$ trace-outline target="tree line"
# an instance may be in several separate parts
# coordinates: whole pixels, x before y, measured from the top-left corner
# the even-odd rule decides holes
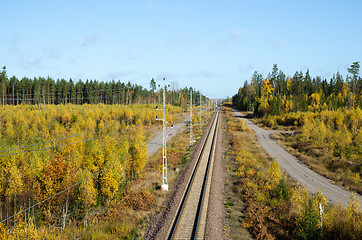
[[[70,103],[79,105],[82,104],[96,104],[100,103],[107,104],[121,104],[125,105],[136,104],[162,103],[162,92],[157,88],[156,81],[152,78],[150,82],[150,90],[140,85],[113,80],[106,82],[94,80],[90,80],[82,81],[80,78],[77,82],[70,78],[69,80],[38,77],[31,78],[25,77],[19,80],[16,76],[8,77],[5,65],[0,74],[0,105],[7,105],[32,104],[65,104]],[[178,106],[182,106],[183,108],[187,108],[191,88],[177,89],[177,86],[167,86],[167,104]],[[193,97],[195,103],[199,105],[200,92],[193,90]],[[206,97],[202,95],[202,100],[205,101]]]
[[[271,73],[264,79],[259,73],[255,72],[252,77],[251,82],[246,82],[232,98],[233,107],[246,111],[253,111],[255,116],[262,117],[262,122],[270,128],[277,129],[279,125],[287,126],[300,126],[296,139],[295,148],[306,157],[300,157],[301,161],[320,174],[337,182],[341,182],[351,190],[362,193],[362,144],[362,109],[362,79],[359,75],[360,62],[354,62],[348,69],[348,74],[345,78],[338,72],[328,81],[318,76],[312,78],[308,70],[304,73],[296,72],[293,77],[286,76],[275,64]],[[316,160],[312,163],[311,158]]]
[[[233,106],[241,110],[252,111],[258,116],[263,116],[268,114],[275,115],[283,113],[302,111],[317,111],[325,109],[334,110],[345,107],[352,108],[362,107],[362,79],[359,75],[360,66],[359,62],[355,62],[347,69],[349,74],[344,78],[338,71],[329,81],[319,76],[311,77],[309,70],[304,73],[301,71],[295,73],[293,77],[287,76],[283,71],[279,70],[277,64],[273,65],[272,72],[264,79],[262,75],[255,71],[252,76],[251,80],[245,82],[243,87],[239,88],[238,93],[232,97],[232,102]]]

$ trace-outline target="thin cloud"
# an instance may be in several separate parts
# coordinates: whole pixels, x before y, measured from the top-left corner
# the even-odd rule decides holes
[[[136,74],[136,72],[134,71],[114,71],[112,72],[108,72],[104,78],[104,79],[109,80],[118,80],[126,78],[130,78]]]
[[[271,41],[270,39],[271,43],[274,47],[278,47],[282,46],[282,44],[279,40],[275,39],[271,39]]]
[[[98,42],[101,38],[102,37],[98,34],[97,34],[90,36],[83,40],[83,41],[80,46],[82,48],[84,48],[94,44]]]
[[[231,42],[238,42],[246,40],[249,37],[250,33],[248,30],[244,29],[234,29],[234,31],[230,34],[219,39],[217,42],[223,44]]]
[[[44,68],[44,64],[45,60],[51,56],[52,54],[44,49],[42,51],[38,51],[36,55],[33,54],[29,52],[30,49],[24,47],[24,39],[15,34],[11,36],[10,42],[8,50],[11,54],[14,59],[15,59],[17,67],[26,71],[26,72],[30,72],[36,69],[40,69]]]
[[[279,39],[271,37],[272,36],[266,35],[265,33],[261,35],[263,36],[262,37],[264,40],[265,41],[269,43],[274,47],[278,47],[283,46],[283,44]]]
[[[9,52],[13,53],[15,52],[19,52],[19,47],[21,43],[22,45],[22,39],[17,35],[13,34],[11,37],[10,42]]]
[[[146,60],[143,58],[138,56],[132,55],[133,56],[129,56],[128,59],[130,61],[138,61],[136,62],[140,61],[144,62]]]
[[[53,59],[58,59],[62,56],[61,55],[56,47],[48,46],[44,47],[43,46],[43,51],[42,51],[45,57],[46,58],[51,59],[55,60]]]
[[[117,81],[120,80],[121,82],[125,82],[138,83],[142,82],[144,79],[148,79],[149,78],[149,74],[142,72],[135,71],[129,70],[131,71],[109,71],[103,78],[103,80],[108,81],[113,80]]]
[[[171,45],[180,44],[188,44],[194,41],[194,37],[192,36],[177,34],[175,34],[166,39],[167,43],[167,44]]]
[[[167,43],[173,45],[171,44],[176,44],[182,42],[184,40],[182,36],[178,34],[174,35],[170,37],[167,39]]]
[[[241,41],[246,39],[249,35],[249,31],[242,29],[244,30],[236,29],[235,29],[232,34],[230,38],[236,41]]]
[[[146,8],[151,10],[155,10],[159,9],[159,4],[153,1],[148,1],[146,4]]]
[[[203,78],[210,79],[218,77],[220,77],[220,75],[210,71],[204,70],[200,70],[202,71],[193,72],[187,75],[189,76],[186,77],[195,78]]]
[[[114,55],[119,56],[126,56],[126,58],[128,61],[143,62],[145,61],[145,58],[140,56],[136,53],[135,52],[134,50],[128,49],[126,52],[126,54],[122,53],[119,52]]]
[[[42,69],[43,67],[43,62],[41,58],[40,57],[36,57],[34,58],[24,58],[18,63],[19,67],[27,71],[37,69]]]
[[[179,78],[180,77],[179,74],[171,72],[165,72],[162,74],[158,74],[155,79],[157,80],[155,81],[160,80],[162,80],[164,78],[167,80],[174,80]]]
[[[257,69],[255,68],[257,67],[256,64],[252,63],[248,63],[246,64],[240,64],[238,68],[241,72],[249,72]]]

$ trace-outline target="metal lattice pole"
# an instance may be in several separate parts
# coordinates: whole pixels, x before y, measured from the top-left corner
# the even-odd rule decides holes
[[[200,131],[201,133],[202,124],[201,126],[202,118],[202,114],[201,101],[202,101],[201,96],[201,92],[200,95]]]
[[[191,87],[190,96],[190,146],[192,146],[193,142],[193,127],[192,125],[193,121],[192,117],[193,117],[192,109],[193,111],[192,107],[193,103],[192,102],[192,89]]]
[[[157,120],[163,121],[163,140],[162,144],[163,154],[163,158],[162,175],[162,184],[161,186],[162,190],[167,191],[168,191],[167,172],[167,145],[166,136],[167,138],[166,129],[166,122],[167,124],[166,117],[166,94],[165,96],[166,89],[166,85],[164,81],[164,86],[162,87],[163,93],[163,119],[158,119],[157,117]],[[165,78],[162,79],[165,81]]]
[[[210,119],[211,112],[211,108],[210,99],[208,99],[208,115]]]
[[[167,148],[166,141],[166,110],[165,99],[166,85],[164,86],[163,95],[163,174],[162,189],[168,191],[167,172],[167,151],[166,146]]]

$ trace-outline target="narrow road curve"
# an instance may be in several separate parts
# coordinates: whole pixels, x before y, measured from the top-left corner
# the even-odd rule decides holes
[[[153,154],[162,147],[163,136],[162,129],[156,135],[149,143],[147,147],[148,151],[148,154],[151,155]],[[182,128],[186,126],[186,125],[189,121],[189,117],[187,117],[183,119],[183,121],[174,125],[173,128],[168,127],[166,130],[167,137],[166,140],[168,141],[180,131],[181,131]]]
[[[235,116],[240,118],[244,120],[245,124],[254,131],[260,144],[268,154],[279,162],[281,168],[289,175],[298,181],[300,185],[306,186],[311,193],[315,193],[319,190],[321,190],[331,204],[336,204],[340,203],[344,206],[348,206],[348,203],[351,192],[348,191],[334,184],[332,184],[330,180],[314,172],[302,163],[295,157],[288,152],[275,141],[271,138],[271,134],[277,131],[265,130],[257,126],[251,122],[247,119],[243,118],[241,114],[234,110]],[[362,196],[357,194],[357,196],[362,203]]]

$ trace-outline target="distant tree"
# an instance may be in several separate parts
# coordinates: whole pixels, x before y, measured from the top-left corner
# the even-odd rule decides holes
[[[262,97],[267,97],[268,99],[270,95],[274,90],[272,83],[269,79],[267,79],[263,82],[262,87]]]
[[[305,90],[309,95],[313,93],[314,91],[311,77],[309,71],[309,69],[306,70],[308,71],[306,71],[304,79],[305,83]]]
[[[76,98],[76,103],[79,104],[83,104],[83,99],[84,93],[83,95],[84,83],[80,80],[76,83],[75,87],[76,95],[77,100]]]
[[[11,94],[11,98],[12,100],[8,103],[14,105],[15,105],[15,90],[17,87],[19,81],[18,80],[15,76],[14,76],[10,78],[9,85],[9,89],[10,87],[9,91]]]
[[[69,90],[68,95],[70,100],[68,101],[71,103],[75,104],[76,102],[75,97],[76,99],[76,88],[72,79],[71,77],[68,84],[68,92]]]
[[[156,83],[153,77],[150,82],[150,89],[154,92],[156,89]]]
[[[48,97],[50,97],[48,101],[49,104],[53,104],[55,103],[56,89],[56,84],[54,80],[49,77],[48,76],[47,82],[48,80],[49,88],[49,92],[50,96]]]
[[[355,100],[357,83],[359,75],[359,70],[360,66],[359,62],[355,62],[350,66],[352,67],[348,68],[348,72],[352,75],[351,79],[352,97],[352,107],[355,108]]]
[[[3,106],[5,104],[5,100],[7,84],[7,83],[6,66],[5,66],[1,69],[3,69],[0,75],[0,92],[2,95],[2,102]]]
[[[336,93],[342,92],[341,91],[342,87],[344,82],[343,77],[338,71],[336,75],[335,89]]]
[[[261,97],[261,87],[263,79],[262,74],[260,74],[256,71],[255,71],[252,76],[251,85],[253,85],[255,87],[256,91],[256,97]]]
[[[276,93],[277,91],[278,93],[278,89],[279,85],[277,81],[278,73],[278,69],[277,64],[274,64],[273,67],[272,72],[270,76],[270,82],[273,88],[276,89],[277,89]]]

